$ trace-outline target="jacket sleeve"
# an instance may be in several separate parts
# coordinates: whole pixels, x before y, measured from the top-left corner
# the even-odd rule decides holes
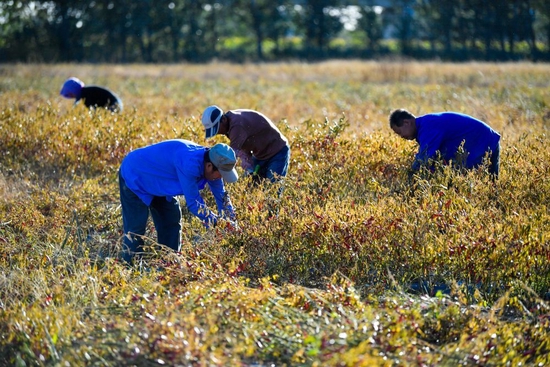
[[[418,152],[415,156],[415,159],[412,165],[412,170],[418,170],[422,165],[426,165],[429,159],[435,158],[438,151],[440,150],[443,139],[443,135],[442,131],[430,131],[424,134],[418,138],[419,148]]]
[[[201,220],[205,226],[215,225],[218,219],[216,214],[215,214],[208,208],[200,194],[198,183],[193,177],[190,177],[181,171],[178,171],[179,180],[181,184],[183,194],[185,198],[187,207],[190,212]]]
[[[228,193],[226,192],[222,178],[218,180],[208,181],[208,184],[216,201],[219,216],[232,220],[235,220],[236,216]]]
[[[235,149],[236,155],[236,157],[240,159],[241,161],[241,167],[247,172],[252,172],[254,169],[254,165],[252,155],[251,153],[241,149]]]

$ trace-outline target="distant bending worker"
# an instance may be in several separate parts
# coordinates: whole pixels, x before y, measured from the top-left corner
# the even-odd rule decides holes
[[[117,112],[122,111],[123,107],[122,101],[120,99],[115,93],[106,88],[98,86],[86,86],[82,81],[74,77],[70,77],[63,85],[60,94],[64,97],[70,99],[75,99],[75,104],[82,100],[86,107],[91,108],[105,108],[113,112]]]
[[[287,138],[283,135],[270,119],[261,113],[250,109],[236,109],[225,112],[218,106],[213,105],[206,108],[202,115],[202,123],[205,129],[207,139],[219,134],[223,134],[229,138],[231,146],[241,160],[241,166],[248,173],[253,173],[272,182],[279,180],[287,174],[290,157],[290,149]]]
[[[184,196],[187,207],[191,213],[200,219],[207,228],[215,225],[221,217],[236,226],[234,209],[223,184],[237,181],[238,177],[235,167],[236,159],[234,151],[227,144],[217,144],[211,148],[205,147],[183,139],[175,139],[161,142],[131,151],[123,160],[119,172],[120,197],[122,209],[124,235],[124,246],[123,259],[131,263],[135,254],[142,252],[143,240],[149,215],[151,215],[157,232],[158,242],[176,251],[180,251],[182,217],[177,196]],[[217,213],[210,210],[199,192],[208,185],[214,197],[218,209]]]
[[[430,159],[435,159],[439,153],[445,164],[452,160],[455,167],[470,169],[476,168],[482,164],[485,156],[489,154],[489,173],[495,178],[499,177],[500,135],[484,122],[468,115],[454,112],[432,113],[417,117],[405,109],[397,109],[390,113],[389,120],[391,129],[402,138],[409,140],[416,140],[419,145],[419,149],[412,166],[413,171],[417,171],[421,166],[427,164]]]

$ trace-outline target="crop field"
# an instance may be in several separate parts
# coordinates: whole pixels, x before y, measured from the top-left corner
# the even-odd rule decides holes
[[[323,63],[168,65],[0,65],[0,365],[21,366],[550,366],[550,65],[526,63],[444,63],[331,61]],[[156,244],[153,223],[147,229],[147,250],[142,262],[130,267],[117,260],[123,235],[117,172],[123,157],[133,149],[168,139],[183,138],[208,146],[227,141],[222,135],[205,141],[199,115],[210,103],[227,109],[252,108],[268,115],[291,142],[291,162],[281,197],[275,185],[252,186],[248,176],[227,187],[238,215],[238,230],[221,225],[208,231],[187,210],[181,197],[183,237],[180,254]],[[460,174],[447,167],[408,178],[408,170],[418,145],[402,139],[390,130],[387,116],[395,108],[405,108],[417,115],[448,110],[467,113],[485,121],[502,134],[500,178],[494,183],[482,170]],[[125,103],[122,114],[89,110],[58,95],[62,84],[70,75],[115,91]],[[215,208],[213,196],[205,189],[204,198]]]

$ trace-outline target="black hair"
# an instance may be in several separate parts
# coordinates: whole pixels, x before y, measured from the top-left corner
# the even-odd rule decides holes
[[[205,152],[204,157],[204,164],[206,165],[208,163],[212,163],[213,171],[218,171],[218,169],[215,164],[211,161],[209,153],[210,151],[208,148]]]
[[[393,126],[399,127],[402,126],[405,119],[414,119],[415,117],[414,115],[405,109],[397,109],[392,112],[391,113],[389,117],[390,127]]]

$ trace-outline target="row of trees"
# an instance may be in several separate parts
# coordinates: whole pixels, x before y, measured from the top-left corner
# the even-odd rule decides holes
[[[286,60],[291,59],[314,60],[337,57],[371,58],[380,56],[397,55],[418,58],[438,58],[450,60],[482,59],[487,60],[534,59],[550,59],[550,0],[394,0],[378,1],[306,0],[298,1],[276,0],[219,0],[215,2],[204,0],[82,0],[23,1],[0,1],[0,61],[73,62],[204,62],[216,58],[231,61]]]

